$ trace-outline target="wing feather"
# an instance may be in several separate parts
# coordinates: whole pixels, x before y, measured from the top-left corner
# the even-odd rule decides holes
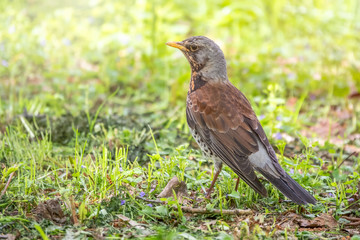
[[[249,185],[255,190],[263,196],[267,195],[266,190],[257,178],[252,165],[248,160],[248,156],[253,153],[258,151],[258,145],[256,140],[256,136],[246,121],[245,123],[245,117],[236,110],[245,108],[235,106],[230,109],[229,104],[225,104],[225,100],[231,100],[227,96],[232,94],[228,91],[228,95],[220,94],[233,89],[222,89],[211,87],[207,84],[201,88],[189,94],[187,108],[187,121],[190,127],[196,130],[200,135],[202,139],[216,155]],[[222,96],[219,98],[210,100],[208,91],[214,91],[215,88],[218,92],[214,93],[215,96]],[[250,106],[251,118],[256,118]],[[205,100],[209,101],[208,104]]]
[[[288,197],[298,204],[315,203],[316,199],[292,179],[282,168],[278,162],[275,152],[269,142],[264,131],[253,110],[249,102],[243,94],[229,82],[225,83],[209,83],[188,94],[186,112],[188,125],[199,133],[203,141],[208,145],[212,152],[234,171],[237,175],[256,191],[263,196],[267,196],[266,190],[257,177],[254,171],[254,167],[260,172],[282,192]],[[265,148],[268,156],[261,160],[255,161],[266,161],[254,166],[249,160],[249,156],[259,151],[260,147]]]

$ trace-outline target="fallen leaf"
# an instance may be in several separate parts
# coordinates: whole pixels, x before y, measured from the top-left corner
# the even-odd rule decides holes
[[[349,97],[347,98],[351,99],[360,98],[360,92],[353,92],[347,96]]]
[[[174,190],[179,201],[180,202],[182,203],[183,201],[183,197],[188,195],[187,192],[187,187],[184,181],[182,181],[180,182],[177,177],[178,176],[174,176],[168,183],[162,191],[157,197],[160,198],[164,198],[173,197],[173,190]]]
[[[322,213],[317,217],[313,219],[307,219],[303,218],[301,219],[297,219],[297,221],[300,227],[307,228],[322,228],[326,227],[330,229],[333,229],[337,227],[338,225],[337,221],[330,215],[325,213]]]
[[[65,223],[66,219],[66,217],[63,212],[60,203],[61,202],[57,199],[50,199],[50,200],[43,202],[39,203],[38,205],[33,211],[36,217],[36,220],[39,221],[42,219],[47,219],[57,224],[61,224]]]
[[[339,122],[331,121],[328,119],[319,119],[319,120],[316,125],[310,127],[310,132],[306,133],[308,134],[306,135],[316,133],[318,136],[324,139],[327,139],[332,136],[335,137],[335,136],[339,136],[343,137],[346,130],[346,127],[340,124]]]
[[[17,239],[16,238],[16,236],[12,234],[8,234],[4,235],[0,235],[0,239],[13,240]]]
[[[121,222],[127,225],[131,225],[129,226],[134,227],[141,229],[145,229],[146,225],[144,224],[139,223],[123,215],[119,214],[115,216],[119,218],[115,221],[117,221]]]

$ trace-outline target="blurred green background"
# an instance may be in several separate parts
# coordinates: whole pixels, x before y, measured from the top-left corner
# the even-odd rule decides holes
[[[256,0],[234,1],[217,0],[209,1],[100,1],[75,1],[5,0],[0,2],[0,58],[1,62],[0,71],[1,89],[0,116],[3,123],[22,112],[24,107],[32,114],[47,114],[56,116],[69,112],[75,115],[78,111],[95,107],[118,88],[115,106],[106,110],[103,114],[124,114],[125,110],[142,112],[150,110],[145,104],[156,102],[158,106],[153,110],[184,105],[190,74],[188,63],[179,52],[166,46],[164,42],[184,39],[193,35],[205,35],[216,41],[225,52],[231,81],[248,96],[262,95],[269,85],[278,86],[277,97],[284,99],[294,96],[299,97],[306,91],[331,102],[338,97],[343,98],[360,87],[359,61],[360,35],[360,1],[327,1],[323,0],[287,1],[283,0],[267,1]]]

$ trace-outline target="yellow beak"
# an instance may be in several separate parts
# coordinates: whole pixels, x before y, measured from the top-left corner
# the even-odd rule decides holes
[[[183,51],[190,51],[184,46],[183,46],[181,42],[167,42],[166,45],[176,48],[177,48]]]

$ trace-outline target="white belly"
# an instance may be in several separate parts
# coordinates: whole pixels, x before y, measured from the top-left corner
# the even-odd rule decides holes
[[[249,161],[250,161],[254,168],[258,168],[266,170],[271,173],[276,177],[278,177],[280,176],[278,172],[275,168],[272,162],[273,160],[270,158],[268,153],[263,144],[259,141],[258,140],[259,151],[252,154],[248,156]]]

